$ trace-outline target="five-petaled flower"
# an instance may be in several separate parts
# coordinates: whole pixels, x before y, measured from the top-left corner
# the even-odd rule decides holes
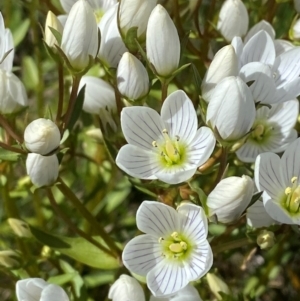
[[[211,267],[213,260],[212,250],[206,238],[208,229],[207,219],[202,208],[193,204],[187,203],[183,204],[177,208],[177,211],[173,208],[164,204],[152,201],[144,201],[139,208],[137,212],[137,227],[146,234],[135,237],[126,245],[122,255],[124,264],[130,271],[140,275],[146,276],[147,284],[153,295],[158,297],[163,296],[168,296],[177,292],[186,286],[190,281],[194,281],[205,275]]]
[[[215,139],[211,130],[207,127],[202,127],[197,130],[197,114],[191,101],[183,91],[179,90],[169,95],[162,106],[161,112],[161,116],[153,109],[146,107],[132,107],[124,108],[121,115],[121,122],[122,130],[127,141],[129,143],[121,148],[116,159],[116,164],[123,170],[131,176],[142,179],[158,179],[167,183],[176,184],[187,180],[193,176],[199,166],[206,162],[214,149]]]

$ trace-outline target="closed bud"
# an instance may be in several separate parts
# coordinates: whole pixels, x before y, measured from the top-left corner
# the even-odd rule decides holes
[[[19,254],[17,252],[10,250],[3,250],[5,251],[0,251],[0,266],[3,266],[10,269],[15,269],[20,268],[21,263],[21,259]]]
[[[119,92],[126,98],[130,100],[137,100],[142,98],[148,94],[149,90],[149,79],[148,74],[145,68],[141,62],[133,55],[126,51],[123,55],[119,63],[117,71],[117,84]]]
[[[146,36],[146,42],[147,56],[149,61],[154,67],[158,75],[164,77],[170,77],[174,71],[178,68],[180,56],[180,43],[179,38],[176,27],[173,22],[168,13],[163,6],[157,5],[153,10],[149,18]]]
[[[31,122],[26,128],[24,132],[24,141],[26,146],[29,151],[43,155],[48,154],[54,150],[59,147],[61,137],[60,132],[56,124],[50,120],[44,118],[40,118]]]
[[[9,224],[14,233],[19,237],[23,237],[30,238],[32,235],[29,227],[27,223],[21,220],[13,218],[9,218],[8,221]]]
[[[29,153],[26,160],[26,168],[27,172],[33,184],[37,187],[49,186],[53,184],[56,180],[58,176],[59,172],[59,163],[56,154],[49,156],[44,156],[37,154],[33,153]]]
[[[156,4],[157,0],[120,0],[119,20],[119,24],[122,37],[126,37],[129,29],[136,27],[137,29],[137,39],[141,42],[145,40],[147,24],[149,17],[151,13]]]
[[[251,92],[247,84],[238,77],[231,76],[227,77],[217,84],[212,93],[210,101],[208,105],[207,112],[206,121],[216,133],[218,139],[224,142],[232,143],[244,137],[250,130],[254,122],[256,115],[254,100]]]
[[[28,100],[25,88],[23,84],[19,79],[19,78],[12,73],[11,72],[0,69],[0,114],[9,114],[18,112],[22,108],[28,105]]]
[[[145,298],[143,290],[141,286],[137,280],[127,275],[123,274],[117,279],[111,287],[109,291],[108,298],[113,300],[111,301],[121,301],[125,300],[136,301],[145,301]]]
[[[227,285],[223,280],[214,274],[212,273],[207,273],[206,277],[208,282],[209,287],[213,294],[215,295],[218,300],[222,300],[222,295],[221,297],[220,292],[229,295],[230,293],[229,287]]]
[[[62,35],[63,31],[63,27],[62,25],[55,15],[50,11],[49,11],[47,15],[45,27],[44,39],[46,44],[50,47],[53,47],[54,49],[55,45],[58,45],[59,47],[59,44],[56,38],[52,32],[50,28],[52,28]]]
[[[226,178],[220,181],[214,189],[208,196],[207,201],[207,205],[209,209],[209,216],[216,214],[218,220],[222,223],[229,223],[234,221],[238,219],[249,204],[251,200],[254,190],[254,182],[249,176],[245,176],[239,177],[234,176]]]
[[[236,36],[243,37],[246,33],[248,29],[249,19],[247,10],[245,6],[241,0],[226,0],[223,4],[220,11],[219,16],[217,27],[225,39],[229,42]]]
[[[96,19],[93,10],[90,6],[86,0],[79,0],[73,5],[68,17],[64,28],[62,37],[61,48],[68,60],[71,67],[77,71],[81,71],[89,66],[90,62],[90,57],[95,58],[97,54],[98,48],[98,29]]]
[[[257,243],[261,249],[265,249],[270,248],[275,244],[275,236],[273,232],[266,230],[261,230],[257,238]]]
[[[236,76],[238,73],[238,59],[234,49],[232,45],[227,45],[219,50],[214,57],[208,69],[202,82],[202,96],[206,102],[210,102],[211,95],[214,88],[220,81],[226,77],[231,76]]]

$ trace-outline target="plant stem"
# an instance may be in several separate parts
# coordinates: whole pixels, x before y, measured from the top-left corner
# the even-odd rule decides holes
[[[214,255],[221,252],[233,249],[238,248],[245,246],[247,246],[250,244],[254,244],[254,242],[252,242],[247,238],[244,238],[236,240],[226,243],[224,243],[218,246],[212,246],[213,253]]]
[[[0,114],[0,125],[5,129],[6,133],[21,144],[23,143],[23,138],[16,133],[4,116]]]
[[[0,142],[0,147],[7,150],[17,153],[23,154],[27,154],[27,152],[25,150],[21,149],[20,149],[16,147],[11,146],[2,142]]]
[[[93,230],[97,231],[98,235],[103,238],[103,239],[108,246],[116,257],[116,258],[120,258],[121,254],[121,251],[115,243],[111,238],[105,231],[95,218],[86,208],[73,192],[64,182],[59,176],[57,186],[59,190],[63,193],[63,195],[69,199],[73,205],[92,226]]]
[[[55,211],[60,217],[69,227],[69,228],[77,234],[85,239],[97,247],[101,250],[105,252],[109,255],[111,255],[111,251],[107,248],[103,246],[94,239],[92,238],[94,237],[89,237],[85,232],[78,228],[74,224],[68,217],[69,216],[65,215],[56,202],[50,187],[46,189],[46,190],[48,198],[52,206]]]
[[[164,80],[162,80],[161,83],[161,89],[162,93],[161,96],[162,104],[166,98],[168,94],[168,83],[169,85],[168,81]]]
[[[220,182],[222,178],[227,165],[228,148],[222,146],[221,151],[222,149],[222,152],[220,160],[220,164],[218,172],[214,185],[214,187]]]
[[[208,159],[205,163],[198,168],[198,171],[202,173],[203,173],[213,166],[220,157],[222,153],[222,148],[221,148],[215,153],[214,153],[212,157]]]
[[[61,118],[63,108],[64,94],[64,80],[63,76],[64,76],[63,72],[63,68],[62,64],[58,64],[57,66],[58,70],[59,92],[58,97],[58,103],[56,119],[56,124],[59,125]]]

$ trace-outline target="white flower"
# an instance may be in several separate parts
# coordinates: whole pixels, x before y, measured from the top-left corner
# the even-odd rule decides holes
[[[192,285],[188,285],[182,289],[178,292],[170,297],[166,298],[161,298],[152,296],[150,297],[150,301],[193,301],[202,301],[197,290]]]
[[[0,62],[3,61],[0,64],[0,68],[4,70],[9,72],[12,70],[14,54],[14,49],[13,38],[10,30],[5,28],[3,17],[0,11]],[[11,52],[7,55],[5,59],[4,58],[4,57],[8,51],[10,51],[11,49]]]
[[[59,147],[61,137],[60,132],[56,124],[50,120],[44,118],[40,118],[31,122],[26,128],[24,132],[24,141],[27,148],[30,151],[38,154],[45,155]]]
[[[239,77],[230,76],[225,78],[220,82],[217,85],[212,92],[211,99],[208,105],[206,119],[206,123],[209,124],[212,129],[217,131],[221,138],[225,141],[231,142],[239,139],[246,135],[250,130],[255,118],[255,106],[253,98],[249,88]]]
[[[298,40],[300,39],[300,19],[298,19],[293,25],[293,27],[291,29],[291,35],[293,39]]]
[[[257,237],[257,243],[261,249],[265,249],[270,248],[275,244],[275,236],[273,232],[266,230],[261,230],[258,236]]]
[[[125,97],[130,100],[137,100],[142,98],[149,93],[149,79],[148,74],[145,68],[141,62],[133,55],[128,52],[125,52],[122,57],[119,63],[117,70],[117,84],[119,92]]]
[[[222,300],[223,298],[220,294],[220,292],[222,292],[228,295],[230,294],[230,291],[228,285],[220,278],[214,274],[212,273],[207,273],[206,277],[207,279],[208,284],[211,290],[218,300]]]
[[[300,159],[299,155],[300,147],[300,138],[299,138],[289,145],[281,158],[277,155],[269,152],[261,154],[257,157],[255,164],[255,182],[259,191],[264,191],[262,196],[264,205],[267,212],[274,220],[287,224],[296,224],[300,225]]]
[[[98,25],[101,33],[101,38],[100,47],[98,55],[99,58],[106,66],[116,68],[124,52],[128,51],[123,41],[119,32],[117,20],[118,4],[113,6],[106,12]]]
[[[149,18],[146,36],[146,42],[147,56],[150,63],[153,64],[158,75],[168,77],[178,68],[180,56],[180,43],[178,34],[175,26],[173,22],[168,13],[163,6],[157,5],[153,10]]]
[[[26,160],[26,170],[33,184],[37,187],[48,186],[53,184],[56,180],[58,176],[59,172],[59,163],[56,154],[49,156],[44,156],[34,153],[29,153]]]
[[[116,164],[123,170],[131,176],[143,179],[159,179],[167,183],[174,184],[185,181],[192,177],[198,167],[207,161],[214,148],[215,143],[215,139],[210,129],[206,127],[201,127],[197,132],[197,116],[195,110],[191,101],[183,91],[179,90],[169,95],[162,106],[161,113],[161,117],[154,109],[139,106],[124,108],[121,114],[121,124],[123,133],[128,143],[130,143],[121,148],[116,159]]]
[[[247,10],[245,6],[241,0],[226,0],[223,4],[220,11],[219,16],[217,27],[226,40],[230,42],[235,36],[244,36],[248,29],[249,18]]]
[[[275,40],[275,31],[272,25],[268,22],[264,20],[261,20],[261,21],[257,23],[249,30],[244,39],[244,43],[247,43],[251,37],[252,37],[257,33],[262,30],[263,30],[268,33],[270,37],[274,40]]]
[[[52,32],[49,27],[50,27],[62,34],[63,30],[63,26],[62,25],[55,15],[50,11],[49,11],[47,15],[45,26],[45,30],[44,39],[46,44],[50,47],[55,47],[55,45],[59,45],[58,42]]]
[[[232,176],[221,180],[213,190],[208,196],[207,201],[207,205],[209,209],[209,216],[216,214],[219,222],[225,223],[229,223],[234,221],[238,219],[246,208],[250,202],[254,191],[254,183],[252,179],[248,176],[244,176],[240,177]]]
[[[5,71],[5,70],[0,68],[0,112],[3,114],[9,114],[17,112],[23,107],[28,106],[28,100],[25,88],[23,84],[18,77],[9,71]]]
[[[124,274],[117,279],[111,287],[109,291],[108,298],[113,300],[111,301],[121,301],[125,300],[136,301],[145,301],[144,291],[138,281],[134,278]]]
[[[152,11],[156,4],[157,0],[122,0],[120,4],[119,16],[120,28],[122,34],[125,38],[127,33],[130,28],[137,27],[137,38],[141,41],[145,40],[147,24],[150,15]]]
[[[281,104],[273,105],[271,109],[265,106],[260,108],[256,111],[256,118],[252,128],[253,130],[247,138],[245,143],[236,153],[239,159],[244,162],[255,162],[256,157],[261,153],[270,151],[271,152],[278,153],[284,151],[288,145],[290,143],[297,139],[297,132],[294,128],[297,121],[299,110],[299,104],[298,100],[291,100]]]
[[[219,50],[214,57],[208,69],[202,82],[202,96],[206,102],[210,102],[212,92],[215,87],[220,81],[226,77],[230,76],[234,76],[238,74],[238,61],[237,56],[234,49],[232,45],[227,45]]]
[[[17,281],[16,286],[16,293],[18,301],[57,301],[70,301],[67,295],[63,289],[57,285],[53,284],[49,284],[40,278],[30,278],[26,279]]]
[[[131,271],[139,275],[146,276],[147,284],[153,295],[157,297],[168,296],[174,294],[187,285],[190,281],[194,281],[205,275],[212,265],[213,257],[209,243],[206,239],[207,235],[207,220],[201,207],[191,204],[184,204],[179,207],[177,211],[169,206],[161,203],[150,201],[144,201],[139,208],[137,212],[137,227],[146,234],[135,237],[125,246],[122,257],[124,265]]]
[[[70,63],[73,68],[79,71],[89,66],[90,57],[95,58],[97,54],[98,48],[98,29],[95,16],[92,9],[86,0],[78,0],[73,6],[69,14],[63,31],[61,44],[61,48],[67,57]]]

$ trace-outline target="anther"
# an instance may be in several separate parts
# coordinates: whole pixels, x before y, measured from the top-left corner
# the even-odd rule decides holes
[[[153,141],[152,144],[153,147],[158,147],[157,142],[155,141]]]

